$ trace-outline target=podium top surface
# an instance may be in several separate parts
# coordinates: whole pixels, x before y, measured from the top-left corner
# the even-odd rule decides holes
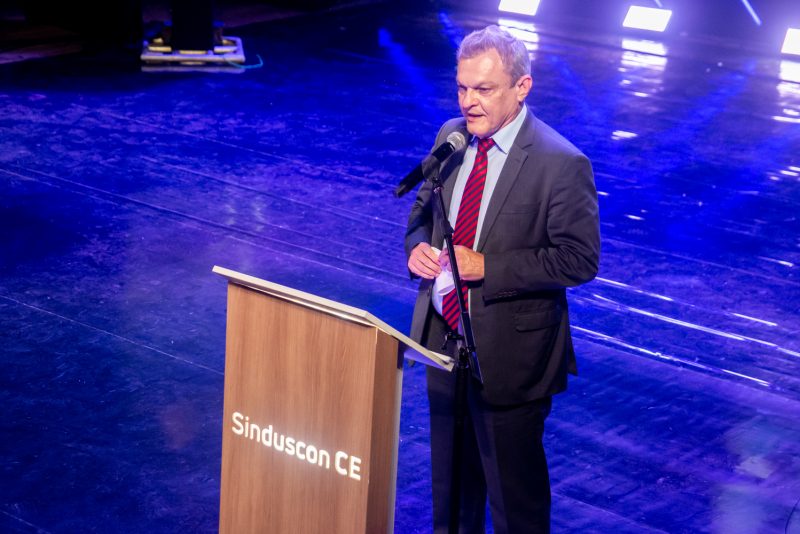
[[[230,282],[285,300],[335,316],[348,321],[377,328],[397,339],[402,345],[405,358],[448,371],[452,370],[454,362],[451,357],[428,350],[410,338],[366,311],[315,295],[218,266],[213,266],[213,272],[227,278]]]

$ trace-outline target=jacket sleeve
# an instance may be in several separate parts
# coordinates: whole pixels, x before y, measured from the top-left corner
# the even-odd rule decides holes
[[[412,250],[421,242],[430,243],[432,238],[433,222],[432,187],[430,183],[426,181],[420,188],[411,209],[407,224],[405,239],[405,245],[406,257],[410,256]]]

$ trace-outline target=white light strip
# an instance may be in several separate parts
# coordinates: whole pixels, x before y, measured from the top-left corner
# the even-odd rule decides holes
[[[540,4],[540,0],[501,0],[498,9],[500,11],[532,16],[536,15]]]
[[[689,367],[706,371],[710,371],[714,373],[721,372],[729,374],[753,381],[765,387],[772,387],[771,383],[764,380],[734,372],[723,368],[718,368],[693,361],[679,358],[641,347],[627,343],[615,337],[573,325],[571,330],[586,334],[591,337],[605,341],[611,344],[619,346],[663,360],[678,363]],[[778,350],[787,351],[779,348]]]
[[[794,28],[788,28],[782,49],[782,53],[796,55],[800,55],[800,29]]]
[[[757,25],[761,26],[762,22],[757,14],[754,9],[748,1],[749,0],[741,0],[742,3],[747,10],[751,17]]]
[[[778,326],[778,324],[773,322],[753,317],[742,314],[736,313],[732,313],[732,315],[741,318],[745,319],[759,323],[769,326]]]
[[[640,6],[631,6],[623,22],[623,26],[629,28],[660,32],[665,30],[672,14],[671,10],[644,7]]]

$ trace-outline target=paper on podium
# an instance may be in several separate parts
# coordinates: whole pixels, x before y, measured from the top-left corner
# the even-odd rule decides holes
[[[269,295],[299,304],[353,322],[378,328],[398,340],[402,345],[403,356],[407,359],[448,371],[452,371],[454,364],[454,360],[448,356],[428,350],[410,338],[374,316],[369,312],[328,299],[221,267],[214,265],[213,272],[227,278],[230,282],[238,284]]]

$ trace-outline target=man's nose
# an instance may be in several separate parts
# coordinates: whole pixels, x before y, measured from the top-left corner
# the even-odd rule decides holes
[[[477,92],[471,89],[467,89],[465,93],[464,100],[464,107],[470,107],[474,106],[477,102]]]

